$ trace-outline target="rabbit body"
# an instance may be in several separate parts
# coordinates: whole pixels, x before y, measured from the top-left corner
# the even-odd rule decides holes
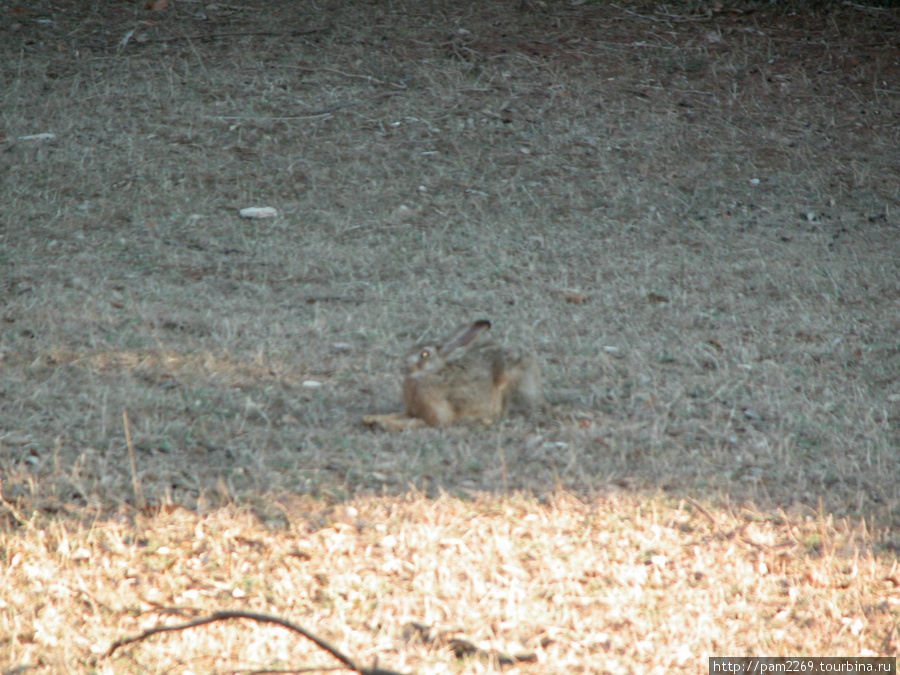
[[[505,416],[511,406],[531,412],[543,404],[540,366],[534,356],[517,354],[490,342],[480,342],[470,347],[491,325],[487,320],[459,326],[442,344],[419,345],[408,353],[409,369],[403,383],[403,396],[406,416],[424,421],[429,426],[446,426],[464,419],[475,419],[491,423]]]

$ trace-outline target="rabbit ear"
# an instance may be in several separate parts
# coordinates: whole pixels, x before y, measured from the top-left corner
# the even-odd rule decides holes
[[[439,351],[441,356],[445,356],[458,348],[466,346],[491,327],[490,321],[484,320],[479,320],[472,323],[460,327],[452,334],[447,339],[441,346]]]

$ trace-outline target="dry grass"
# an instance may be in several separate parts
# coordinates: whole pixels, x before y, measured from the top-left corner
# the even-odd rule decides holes
[[[180,2],[160,13],[127,3],[59,2],[0,6],[0,299],[0,475],[6,507],[0,535],[0,656],[12,668],[31,663],[46,672],[225,672],[241,668],[296,667],[323,660],[280,628],[226,624],[158,638],[109,660],[98,657],[114,640],[168,617],[235,607],[284,615],[333,641],[363,661],[415,672],[635,672],[704,669],[706,656],[732,654],[891,654],[897,650],[896,529],[900,523],[900,124],[900,17],[895,9],[840,5],[778,12],[760,7],[640,4],[259,2],[249,6]],[[359,420],[399,407],[398,358],[411,342],[477,316],[491,318],[497,338],[534,348],[543,361],[553,414],[538,419],[393,435],[371,433]],[[140,485],[152,508],[135,511],[122,411],[129,412]],[[245,206],[275,206],[280,218],[253,222],[236,215]],[[451,647],[460,635],[487,651],[458,657]],[[538,661],[504,665],[497,655],[521,653]]]
[[[517,673],[702,671],[710,654],[890,654],[897,648],[892,628],[900,598],[896,570],[869,550],[870,534],[812,516],[805,520],[744,510],[708,519],[695,508],[620,494],[587,503],[562,495],[543,505],[529,498],[463,500],[446,496],[433,501],[420,496],[353,499],[332,508],[306,498],[270,499],[270,508],[280,510],[290,525],[272,529],[245,511],[225,507],[203,515],[181,509],[134,520],[114,517],[83,525],[54,519],[39,530],[4,534],[3,549],[14,552],[4,570],[4,629],[12,638],[5,649],[12,663],[42,664],[52,671],[69,664],[98,664],[98,672],[163,672],[229,672],[233,669],[282,668],[330,664],[324,655],[279,627],[226,624],[159,636],[108,659],[99,658],[114,640],[162,622],[182,620],[220,606],[289,616],[364,661],[407,672],[496,672],[501,658],[519,658]],[[480,649],[457,658],[453,650]]]

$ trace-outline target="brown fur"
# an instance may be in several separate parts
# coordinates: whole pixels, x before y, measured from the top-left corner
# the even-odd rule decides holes
[[[539,362],[531,355],[519,356],[491,342],[481,342],[473,345],[490,326],[490,322],[482,320],[460,326],[441,343],[416,345],[407,355],[409,368],[402,385],[405,415],[367,416],[366,423],[393,430],[427,425],[437,427],[450,425],[462,420],[475,419],[490,424],[504,417],[512,404],[529,412],[543,405]]]

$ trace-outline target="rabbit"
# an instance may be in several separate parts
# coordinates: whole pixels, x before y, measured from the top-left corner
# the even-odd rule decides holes
[[[479,320],[459,327],[441,343],[421,344],[414,347],[407,355],[408,370],[403,382],[404,414],[366,416],[364,423],[390,430],[398,430],[427,426],[444,427],[465,419],[474,419],[490,424],[505,416],[510,407],[519,408],[532,412],[543,406],[542,384],[540,365],[533,355],[519,355],[490,342],[477,341],[492,326],[488,320]]]

